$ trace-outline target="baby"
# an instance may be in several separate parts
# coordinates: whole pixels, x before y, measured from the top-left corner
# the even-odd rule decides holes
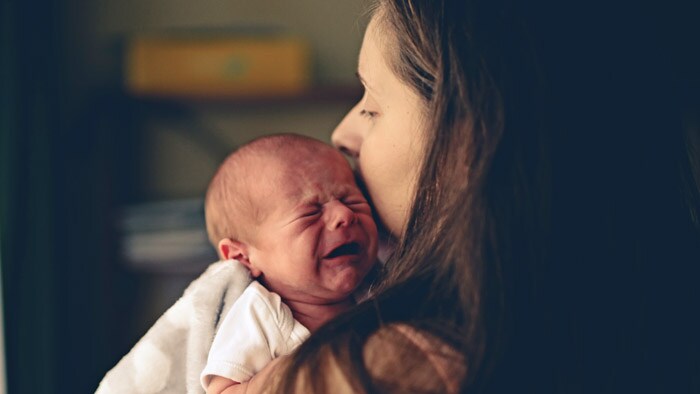
[[[326,322],[354,305],[353,294],[375,263],[377,250],[377,231],[369,205],[355,182],[351,168],[339,152],[324,143],[307,137],[288,134],[260,138],[240,148],[226,159],[211,181],[205,200],[207,231],[221,258],[228,260],[234,259],[248,268],[254,280],[234,304],[221,322],[209,353],[207,365],[201,375],[201,383],[208,393],[220,393],[250,379],[274,358],[289,353],[306,339],[310,333]]]

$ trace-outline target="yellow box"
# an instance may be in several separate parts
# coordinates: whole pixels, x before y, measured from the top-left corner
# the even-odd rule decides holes
[[[170,96],[235,97],[262,97],[294,94],[308,89],[310,84],[310,57],[308,45],[302,40],[290,37],[238,38],[185,38],[163,37],[139,37],[130,42],[126,63],[126,84],[129,91],[138,95]]]

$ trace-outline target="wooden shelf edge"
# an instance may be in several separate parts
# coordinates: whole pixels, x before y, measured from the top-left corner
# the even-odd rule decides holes
[[[236,95],[218,95],[214,96],[191,94],[139,94],[128,92],[128,96],[138,101],[146,103],[200,104],[235,105],[244,106],[308,104],[331,103],[347,103],[359,100],[363,92],[361,86],[349,85],[340,85],[336,86],[323,86],[315,87],[299,92],[290,93],[251,95],[244,96]]]

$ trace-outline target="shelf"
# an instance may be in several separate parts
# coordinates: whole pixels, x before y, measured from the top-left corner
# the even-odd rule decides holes
[[[298,105],[337,103],[351,103],[360,99],[363,93],[361,86],[357,85],[339,86],[319,86],[301,92],[254,96],[223,95],[217,96],[179,95],[131,95],[132,98],[145,104],[206,104],[248,106],[279,105]]]

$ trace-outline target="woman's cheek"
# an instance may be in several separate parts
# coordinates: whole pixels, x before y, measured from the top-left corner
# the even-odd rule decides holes
[[[381,221],[383,226],[396,236],[400,235],[404,220],[404,214],[401,208],[400,204],[397,200],[397,194],[389,188],[375,188],[368,185],[368,190],[372,196],[377,196],[374,200],[375,204],[375,209]]]
[[[365,144],[360,155],[360,166],[364,182],[372,204],[373,208],[380,219],[383,225],[393,233],[397,233],[396,216],[397,207],[395,201],[397,192],[396,187],[399,176],[393,172],[395,164],[392,159],[392,153],[391,146],[373,145],[370,143],[375,141],[368,140],[369,144]]]

